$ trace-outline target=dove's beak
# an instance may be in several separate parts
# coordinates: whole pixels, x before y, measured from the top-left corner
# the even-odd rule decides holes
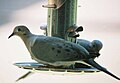
[[[8,39],[14,35],[14,33],[12,33],[8,38]]]

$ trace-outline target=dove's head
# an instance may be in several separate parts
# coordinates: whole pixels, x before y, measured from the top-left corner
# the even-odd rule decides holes
[[[18,26],[16,26],[13,31],[13,32],[8,38],[12,37],[12,36],[16,35],[20,37],[29,36],[27,35],[31,34],[29,30],[26,26],[22,25]]]
[[[94,50],[99,53],[100,50],[102,49],[103,45],[101,41],[97,40],[93,40],[91,43]]]

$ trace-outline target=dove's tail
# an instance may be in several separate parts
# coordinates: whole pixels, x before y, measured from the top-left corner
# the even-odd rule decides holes
[[[116,76],[110,72],[105,68],[101,66],[92,59],[86,61],[85,62],[98,69],[99,70],[104,72],[117,79],[120,80],[120,78]]]

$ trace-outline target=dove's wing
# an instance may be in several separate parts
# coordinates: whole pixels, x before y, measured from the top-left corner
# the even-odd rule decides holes
[[[48,62],[64,61],[75,61],[82,60],[88,58],[89,53],[88,53],[86,49],[81,46],[78,45],[67,41],[63,40],[59,38],[51,37],[42,37],[44,38],[38,37],[35,42],[33,46],[32,45],[31,50],[33,54],[37,59]]]

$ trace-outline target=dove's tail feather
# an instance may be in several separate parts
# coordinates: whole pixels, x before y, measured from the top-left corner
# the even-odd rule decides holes
[[[92,59],[85,61],[87,63],[101,71],[103,71],[103,72],[108,74],[113,77],[119,80],[120,80],[120,78],[116,76],[110,72],[105,68],[101,66]]]

